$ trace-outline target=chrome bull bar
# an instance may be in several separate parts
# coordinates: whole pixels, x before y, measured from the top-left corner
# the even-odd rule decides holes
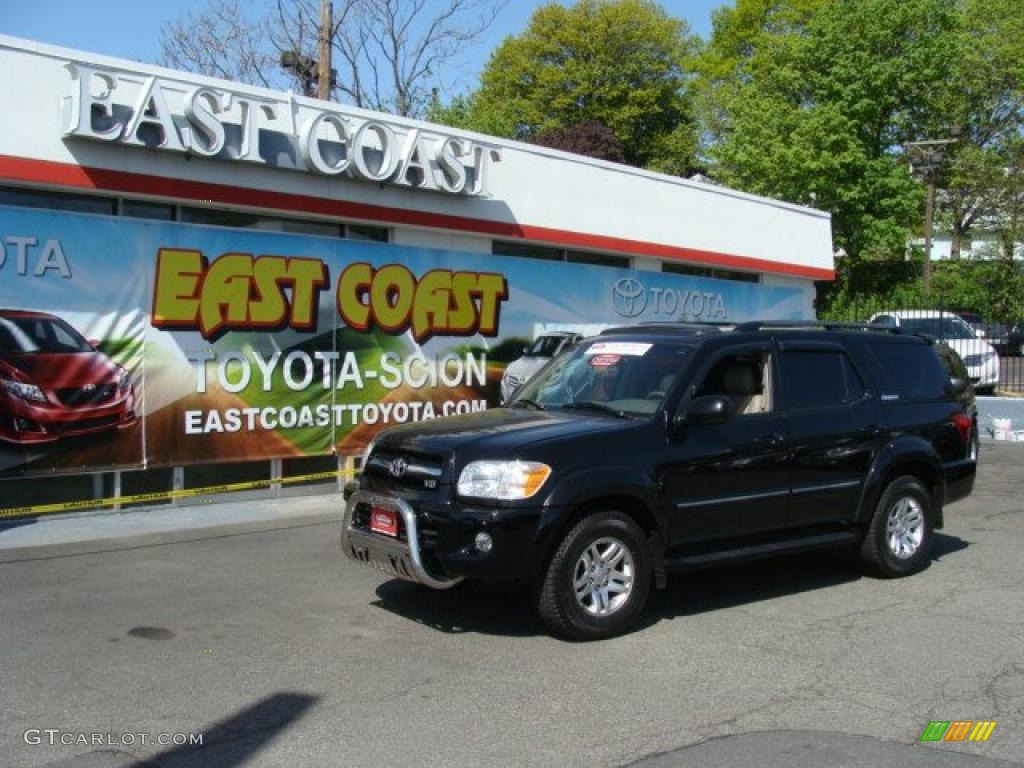
[[[389,575],[437,589],[447,589],[458,583],[462,579],[431,575],[421,558],[418,528],[415,513],[410,505],[402,499],[370,493],[365,491],[357,491],[348,499],[345,510],[341,538],[341,549],[349,558],[380,570]],[[402,518],[406,534],[406,541],[385,537],[353,526],[354,513],[360,503],[395,510]]]

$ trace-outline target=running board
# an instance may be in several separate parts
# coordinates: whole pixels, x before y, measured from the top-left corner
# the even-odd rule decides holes
[[[672,571],[693,570],[737,563],[764,558],[854,543],[860,538],[855,531],[840,531],[831,533],[808,536],[698,554],[667,558],[665,563],[666,569]]]

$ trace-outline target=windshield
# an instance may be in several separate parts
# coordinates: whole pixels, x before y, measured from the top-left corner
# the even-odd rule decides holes
[[[525,351],[526,356],[543,357],[554,357],[565,340],[565,337],[559,336],[541,336],[534,341]]]
[[[955,317],[937,318],[905,318],[900,320],[900,326],[910,332],[924,334],[943,339],[973,339],[977,338],[973,330],[960,318]]]
[[[92,352],[92,348],[82,336],[64,321],[54,317],[27,316],[7,317],[0,316],[0,354],[16,355],[50,353],[69,353]]]
[[[567,408],[588,408],[633,417],[647,416],[655,412],[685,367],[692,347],[672,342],[645,342],[596,339],[559,356],[521,389],[509,407]]]

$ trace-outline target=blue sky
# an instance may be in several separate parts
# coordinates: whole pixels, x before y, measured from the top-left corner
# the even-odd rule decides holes
[[[96,53],[155,63],[159,48],[159,32],[162,25],[177,18],[187,11],[197,11],[207,6],[207,0],[170,0],[163,2],[148,0],[0,0],[0,32],[37,41],[56,44]],[[524,29],[533,11],[543,0],[509,0],[485,38],[450,70],[446,79],[454,83],[453,91],[467,90],[473,85],[490,52],[507,36],[517,34]],[[670,15],[686,19],[695,32],[705,37],[710,34],[712,9],[729,3],[719,0],[663,0],[661,4]]]

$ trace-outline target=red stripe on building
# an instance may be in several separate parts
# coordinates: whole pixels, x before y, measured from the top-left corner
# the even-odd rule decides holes
[[[427,212],[214,183],[178,179],[40,160],[0,156],[0,179],[70,188],[165,197],[183,201],[209,202],[295,213],[309,213],[345,219],[357,219],[397,225],[406,225],[481,234],[513,239],[518,238],[574,248],[590,248],[634,255],[693,262],[716,267],[733,268],[819,280],[834,280],[834,270],[804,266],[683,247],[543,227]]]

